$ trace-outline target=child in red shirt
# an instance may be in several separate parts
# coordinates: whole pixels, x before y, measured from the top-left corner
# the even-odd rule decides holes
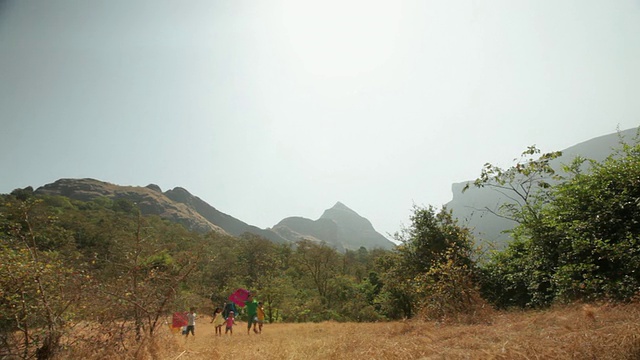
[[[233,330],[232,330],[234,323],[235,325],[234,316],[234,312],[232,311],[230,311],[228,316],[226,320],[226,325],[225,334],[230,333],[232,336]]]

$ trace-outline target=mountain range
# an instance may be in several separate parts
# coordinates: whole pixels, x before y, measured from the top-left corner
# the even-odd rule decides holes
[[[369,249],[377,248],[390,249],[396,245],[376,231],[370,222],[340,202],[328,209],[316,220],[299,217],[289,217],[282,220],[271,228],[263,229],[246,223],[218,210],[198,197],[193,195],[183,188],[179,187],[163,192],[159,186],[152,184],[142,187],[117,185],[94,179],[60,179],[35,190],[35,194],[62,196],[83,201],[89,201],[102,197],[113,199],[126,199],[136,204],[143,215],[157,215],[165,219],[182,224],[188,229],[203,233],[213,231],[234,236],[239,236],[245,233],[255,234],[277,243],[292,243],[304,239],[326,244],[335,248],[339,251],[356,250],[362,247]]]
[[[334,247],[339,251],[354,250],[364,247],[368,249],[378,248],[391,249],[396,245],[375,230],[370,221],[355,212],[339,201],[315,220],[295,216],[286,218],[269,228],[263,229],[240,220],[222,212],[180,186],[163,192],[159,186],[151,184],[144,187],[117,185],[94,179],[84,179],[61,179],[36,189],[35,194],[58,195],[84,201],[89,201],[101,197],[116,199],[127,199],[137,204],[142,214],[155,215],[183,225],[188,229],[203,233],[213,231],[234,236],[239,236],[245,233],[255,234],[277,243],[293,243],[302,239],[307,239]],[[507,232],[516,225],[513,221],[491,214],[487,209],[495,211],[509,199],[490,187],[478,188],[471,186],[463,194],[462,190],[471,180],[452,184],[453,199],[444,206],[453,211],[453,216],[459,220],[462,225],[470,228],[478,242],[488,244],[498,249],[504,247],[510,238]],[[562,165],[570,163],[576,156],[601,161],[611,154],[614,148],[618,147],[620,140],[631,141],[639,129],[634,128],[594,138],[562,150],[562,156],[552,161],[552,165],[556,171],[561,171]]]

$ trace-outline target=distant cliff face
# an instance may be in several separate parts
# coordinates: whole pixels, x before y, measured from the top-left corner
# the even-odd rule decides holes
[[[320,219],[315,221],[298,217],[284,219],[272,229],[261,229],[219,211],[201,199],[189,193],[186,189],[179,187],[163,192],[159,186],[153,184],[143,187],[117,185],[93,179],[61,179],[37,189],[36,194],[63,196],[83,201],[90,201],[99,197],[105,197],[113,199],[126,199],[135,202],[143,215],[155,215],[183,225],[189,230],[205,233],[212,231],[237,236],[247,233],[256,234],[277,243],[295,242],[305,238],[320,242],[324,242],[340,251],[347,249],[357,249],[363,246],[369,249],[376,248],[390,249],[394,244],[375,231],[369,221],[340,203],[325,212]]]
[[[453,199],[445,205],[460,222],[460,224],[470,228],[479,242],[491,244],[499,249],[505,246],[510,239],[509,235],[503,232],[513,229],[516,223],[510,220],[501,218],[486,211],[486,207],[497,212],[500,205],[509,201],[504,195],[488,187],[480,188],[470,187],[466,192],[462,193],[464,186],[473,180],[452,184]],[[577,155],[590,159],[601,161],[611,154],[613,149],[619,147],[620,135],[626,141],[631,142],[638,129],[634,128],[617,133],[609,134],[586,141],[563,150],[560,158],[554,160],[551,164],[556,171],[561,172],[562,164],[569,164]],[[480,173],[480,166],[478,172]]]

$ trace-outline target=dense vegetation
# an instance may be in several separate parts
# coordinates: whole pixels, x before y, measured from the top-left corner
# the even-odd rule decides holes
[[[125,349],[153,337],[170,313],[194,306],[205,313],[222,304],[235,287],[251,288],[264,303],[269,322],[344,321],[372,321],[419,316],[426,319],[475,321],[488,302],[497,307],[534,307],[569,301],[630,300],[637,294],[640,284],[640,144],[624,144],[602,163],[591,162],[585,172],[585,160],[577,159],[559,177],[549,164],[559,153],[545,154],[535,159],[538,149],[529,148],[523,161],[506,171],[488,164],[474,185],[495,187],[498,191],[511,192],[516,202],[504,206],[498,215],[515,219],[519,224],[507,249],[477,263],[470,231],[459,224],[448,210],[414,206],[410,225],[395,236],[403,243],[392,251],[362,248],[342,254],[327,246],[304,239],[292,245],[277,244],[248,233],[238,238],[213,233],[199,234],[157,217],[142,216],[133,202],[101,198],[88,202],[74,201],[64,197],[36,196],[31,188],[18,189],[0,198],[0,358],[51,358],[70,343],[92,342],[102,349]],[[80,331],[82,325],[100,330],[87,335]]]
[[[520,306],[547,306],[554,302],[607,300],[622,301],[631,300],[640,290],[640,199],[640,146],[637,135],[633,144],[620,143],[620,147],[601,163],[578,158],[564,168],[564,174],[559,177],[547,163],[556,153],[546,154],[536,160],[530,159],[507,171],[494,170],[489,164],[491,175],[482,177],[475,184],[497,186],[506,191],[521,191],[529,188],[529,196],[521,202],[521,206],[503,208],[507,216],[513,216],[519,223],[512,233],[513,240],[505,251],[495,254],[483,268],[484,276],[484,296],[499,307]],[[546,181],[541,176],[544,172],[552,176],[553,182]]]

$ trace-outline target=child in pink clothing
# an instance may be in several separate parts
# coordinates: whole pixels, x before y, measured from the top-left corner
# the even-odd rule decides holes
[[[232,311],[230,311],[228,316],[226,320],[226,325],[225,334],[230,333],[232,336],[233,330],[232,330],[234,323],[235,325],[234,316],[234,312]]]

